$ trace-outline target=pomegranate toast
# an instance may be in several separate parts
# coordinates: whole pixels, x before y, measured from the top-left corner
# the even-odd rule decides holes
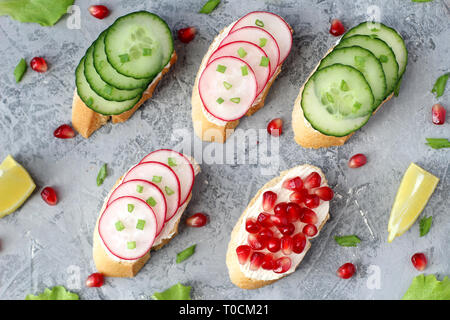
[[[329,202],[333,197],[333,191],[328,187],[326,178],[319,168],[307,164],[297,166],[284,172],[264,185],[253,198],[239,219],[232,232],[226,256],[226,261],[231,281],[237,286],[243,289],[256,289],[272,283],[294,272],[311,246],[310,239],[317,236],[329,217]]]
[[[143,158],[141,162],[128,170],[126,174],[119,179],[105,200],[95,227],[93,238],[93,257],[98,271],[106,276],[121,277],[134,277],[149,259],[151,250],[159,250],[177,234],[179,221],[190,200],[195,177],[200,171],[200,167],[193,160],[173,150],[162,149],[153,152]]]
[[[272,13],[259,11],[251,12],[222,30],[212,43],[204,57],[198,71],[192,93],[192,118],[195,134],[205,141],[212,141],[224,143],[237,126],[240,118],[245,115],[250,116],[263,107],[265,99],[271,86],[281,70],[282,64],[290,52],[292,44],[292,29],[282,18]]]
[[[76,69],[76,89],[74,95],[72,107],[72,125],[83,137],[87,138],[110,119],[114,123],[125,122],[146,100],[151,97],[157,85],[177,59],[174,49],[172,34],[165,21],[155,14],[144,11],[138,11],[119,18],[110,27],[103,31],[89,48]]]

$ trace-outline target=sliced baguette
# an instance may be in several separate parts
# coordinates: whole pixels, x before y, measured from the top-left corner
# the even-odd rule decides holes
[[[72,125],[84,138],[88,138],[91,134],[104,125],[111,119],[112,123],[117,123],[124,122],[130,118],[133,114],[147,99],[151,98],[156,87],[164,75],[169,71],[171,67],[177,60],[176,52],[174,51],[169,62],[150,84],[144,92],[141,98],[133,108],[119,115],[107,116],[98,113],[87,107],[78,95],[75,89],[72,106]]]
[[[263,192],[279,183],[291,171],[304,166],[309,166],[320,174],[323,183],[327,184],[326,178],[320,168],[308,165],[301,165],[282,172],[281,172],[280,176],[276,177],[265,184],[256,194],[252,199],[233,229],[227,251],[226,258],[226,262],[231,282],[242,289],[256,289],[273,283],[290,274],[285,274],[282,278],[271,280],[261,280],[249,278],[242,272],[237,258],[236,249],[238,246],[242,244],[237,242],[239,232],[242,226],[245,222],[244,219],[247,215],[248,210],[252,207],[259,198]],[[319,233],[329,218],[329,211],[318,229]],[[309,249],[311,245],[310,241],[308,239],[304,250],[305,254]],[[297,268],[301,261],[294,267]]]

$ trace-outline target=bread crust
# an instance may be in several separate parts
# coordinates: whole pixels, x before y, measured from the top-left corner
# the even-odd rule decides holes
[[[226,258],[226,262],[231,282],[242,289],[256,289],[273,283],[290,274],[287,274],[278,279],[270,280],[259,280],[247,278],[241,270],[236,253],[236,249],[239,244],[237,241],[238,236],[241,226],[244,222],[243,220],[247,213],[247,211],[256,201],[265,190],[274,186],[282,180],[290,171],[302,166],[301,165],[282,172],[281,172],[280,176],[276,177],[265,184],[256,194],[252,199],[246,208],[233,229],[227,251]],[[320,168],[311,166],[321,174],[324,183],[327,183],[325,176]],[[322,223],[318,228],[319,233],[329,218],[329,212]],[[306,253],[309,250],[311,245],[308,240],[304,249]]]
[[[177,59],[177,53],[174,51],[169,62],[148,86],[140,99],[133,108],[119,115],[107,116],[98,113],[87,107],[78,95],[76,89],[74,94],[72,108],[72,125],[84,138],[88,138],[91,134],[104,125],[111,119],[112,123],[119,123],[124,122],[130,118],[134,113],[147,99],[151,98],[156,87],[163,77],[170,69],[172,65],[176,63]]]

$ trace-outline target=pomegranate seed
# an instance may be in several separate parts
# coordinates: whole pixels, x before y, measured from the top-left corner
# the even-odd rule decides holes
[[[236,248],[236,252],[238,257],[239,263],[243,265],[244,264],[248,261],[251,251],[251,247],[247,245],[241,245]]]
[[[35,57],[31,60],[30,65],[31,67],[34,71],[42,73],[46,72],[48,68],[46,61],[41,57]]]
[[[284,273],[290,269],[291,265],[291,259],[288,257],[283,257],[278,259],[277,259],[274,264],[274,269],[272,270],[276,273]]]
[[[57,204],[58,200],[57,194],[55,190],[51,187],[45,187],[41,192],[41,196],[42,198],[47,204],[52,206]]]
[[[440,104],[434,104],[432,108],[432,122],[437,125],[441,125],[444,124],[446,115],[446,109]]]
[[[309,189],[316,188],[320,187],[321,181],[321,177],[317,172],[313,172],[307,176],[304,182],[304,185],[306,189]]]
[[[256,271],[261,265],[264,259],[264,254],[260,252],[254,252],[251,257],[250,260],[250,270]]]
[[[279,213],[271,216],[271,220],[274,226],[280,227],[285,225],[288,223],[288,219],[286,214],[283,214]]]
[[[103,274],[99,273],[94,273],[90,275],[89,275],[87,279],[86,280],[86,286],[89,287],[101,287],[104,283],[104,279]]]
[[[278,118],[271,120],[268,125],[267,128],[268,133],[273,136],[276,137],[280,136],[282,133],[282,126],[283,122],[281,118]]]
[[[69,139],[74,137],[75,135],[75,133],[73,129],[70,125],[66,124],[64,124],[60,126],[54,131],[54,137],[62,139]]]
[[[288,204],[285,202],[279,202],[274,208],[274,213],[277,214],[287,214],[287,208]]]
[[[298,254],[302,253],[306,245],[306,238],[304,234],[300,232],[301,233],[298,233],[292,237],[293,244],[292,251],[297,254]]]
[[[413,265],[417,270],[422,271],[426,268],[427,264],[427,259],[424,253],[417,253],[413,255],[411,259]]]
[[[254,219],[252,218],[248,218],[246,222],[246,228],[247,232],[254,234],[255,233],[259,232],[261,228],[260,224]]]
[[[89,11],[91,15],[98,19],[104,19],[109,14],[109,10],[106,6],[102,5],[93,5],[89,7]]]
[[[334,197],[334,193],[332,189],[330,187],[324,186],[325,187],[320,187],[314,190],[314,194],[318,196],[321,200],[326,201],[330,201]]]
[[[279,227],[278,226],[279,231],[284,235],[289,235],[289,236],[293,234],[295,230],[295,228],[294,224],[290,223],[287,224],[283,226]]]
[[[334,36],[339,36],[345,33],[345,28],[340,20],[336,19],[331,20],[331,24],[329,32]]]
[[[286,180],[283,184],[283,188],[288,189],[293,191],[297,191],[303,189],[303,182],[301,178],[299,177],[294,177],[294,178]]]
[[[303,208],[303,213],[301,218],[300,219],[301,222],[308,224],[314,224],[314,225],[318,222],[318,218],[315,212],[312,210],[308,208]]]
[[[316,195],[308,195],[306,198],[305,205],[309,208],[313,209],[318,207],[320,203],[320,198]]]
[[[316,235],[318,231],[316,226],[312,224],[306,224],[303,229],[302,232],[309,237],[312,237]]]
[[[247,241],[251,248],[255,250],[261,250],[265,248],[266,244],[264,240],[260,237],[254,234],[249,234]]]
[[[287,208],[287,217],[289,222],[295,222],[299,220],[300,220],[302,213],[302,209],[297,203],[291,202],[289,202]]]
[[[291,193],[290,197],[289,198],[291,202],[296,202],[294,203],[300,204],[304,203],[308,194],[308,192],[306,189],[302,189],[302,190]]]
[[[337,276],[343,279],[347,279],[351,278],[354,274],[356,270],[355,266],[351,263],[346,263],[340,267],[339,268],[337,271]]]
[[[261,225],[267,228],[269,228],[273,226],[272,221],[271,223],[270,215],[267,213],[262,212],[262,213],[259,214],[257,220]]]
[[[191,227],[202,227],[206,225],[208,219],[206,215],[203,213],[197,213],[191,216],[186,220],[186,224]]]
[[[266,254],[261,265],[262,268],[266,270],[272,270],[274,266],[274,258],[272,254]]]
[[[264,243],[265,243],[273,237],[273,232],[269,229],[262,229],[257,236],[260,241]]]
[[[348,166],[351,168],[358,168],[366,164],[367,163],[367,159],[365,155],[363,154],[355,154],[355,155],[351,157],[348,163]]]
[[[276,201],[277,199],[277,194],[271,191],[265,191],[263,195],[263,201],[262,206],[264,211],[269,211],[273,209]]]
[[[289,236],[283,236],[281,239],[281,249],[283,253],[283,254],[288,255],[292,253],[293,243],[293,239]]]
[[[267,248],[269,251],[274,253],[279,251],[281,247],[281,244],[280,239],[274,237],[270,239],[269,239],[267,243]]]
[[[196,29],[193,27],[189,27],[185,28],[178,30],[178,37],[180,41],[184,43],[188,43],[192,41],[195,37],[196,33]]]

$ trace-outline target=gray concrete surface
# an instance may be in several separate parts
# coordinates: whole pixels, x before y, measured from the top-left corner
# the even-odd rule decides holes
[[[413,277],[419,274],[411,265],[410,258],[415,252],[424,251],[429,258],[428,274],[450,275],[449,149],[434,150],[424,145],[426,137],[450,137],[450,119],[442,127],[431,124],[431,106],[439,101],[450,111],[450,88],[437,100],[430,92],[436,78],[450,69],[450,8],[449,0],[415,4],[409,0],[375,1],[256,1],[224,1],[210,16],[196,13],[204,1],[142,1],[138,0],[108,1],[113,14],[104,20],[96,20],[86,11],[92,1],[76,0],[81,9],[81,30],[71,30],[66,27],[67,17],[52,27],[21,23],[0,16],[0,159],[10,153],[28,169],[39,187],[20,210],[0,220],[0,299],[22,299],[29,293],[37,293],[50,286],[63,285],[78,293],[82,299],[148,299],[153,292],[162,290],[178,282],[193,285],[193,299],[399,299],[407,289]],[[182,226],[179,235],[164,249],[155,254],[135,279],[107,279],[103,288],[93,289],[84,287],[84,279],[95,270],[91,254],[91,236],[102,200],[119,176],[148,152],[163,147],[179,148],[182,142],[177,130],[186,129],[185,137],[194,139],[190,115],[190,94],[197,68],[212,39],[223,27],[251,10],[270,10],[283,16],[295,30],[293,49],[267,99],[265,108],[241,122],[241,129],[264,129],[271,118],[283,117],[284,132],[280,139],[280,170],[302,163],[310,163],[323,168],[337,194],[331,205],[331,219],[296,272],[277,283],[255,291],[240,290],[229,281],[225,264],[225,253],[231,229],[253,195],[272,175],[262,175],[258,164],[203,164],[186,214],[202,211],[210,215],[210,223],[203,229],[190,229]],[[299,88],[315,65],[336,39],[328,33],[330,18],[340,18],[348,28],[364,20],[372,10],[379,12],[381,21],[395,28],[404,36],[409,52],[409,61],[399,97],[388,102],[345,146],[319,150],[304,150],[294,143],[291,125],[291,110]],[[105,126],[87,140],[80,136],[66,141],[54,139],[51,132],[61,124],[70,122],[75,67],[92,41],[119,16],[140,9],[150,10],[165,18],[174,31],[186,26],[196,26],[198,36],[188,45],[175,41],[180,60],[158,87],[154,96],[125,124]],[[433,227],[426,237],[420,238],[418,223],[391,244],[387,243],[387,224],[391,207],[403,173],[411,162],[415,162],[442,179],[422,215],[433,215]],[[20,84],[15,83],[12,70],[22,56],[29,61],[34,56],[44,56],[49,64],[49,72],[38,74],[29,69]],[[48,184],[58,189],[60,201],[56,207],[46,206],[38,193]],[[363,241],[356,249],[339,247],[332,237],[356,233]],[[336,278],[335,270],[349,260],[358,267],[358,275],[347,281]],[[369,157],[368,165],[356,170],[347,169],[346,163],[350,156],[361,151]],[[175,264],[176,253],[194,243],[198,244],[196,254],[182,264]],[[95,178],[102,163],[108,163],[109,175],[102,187],[96,187]],[[379,289],[372,285],[374,271],[380,274]],[[253,152],[257,145],[244,148],[246,153]]]

